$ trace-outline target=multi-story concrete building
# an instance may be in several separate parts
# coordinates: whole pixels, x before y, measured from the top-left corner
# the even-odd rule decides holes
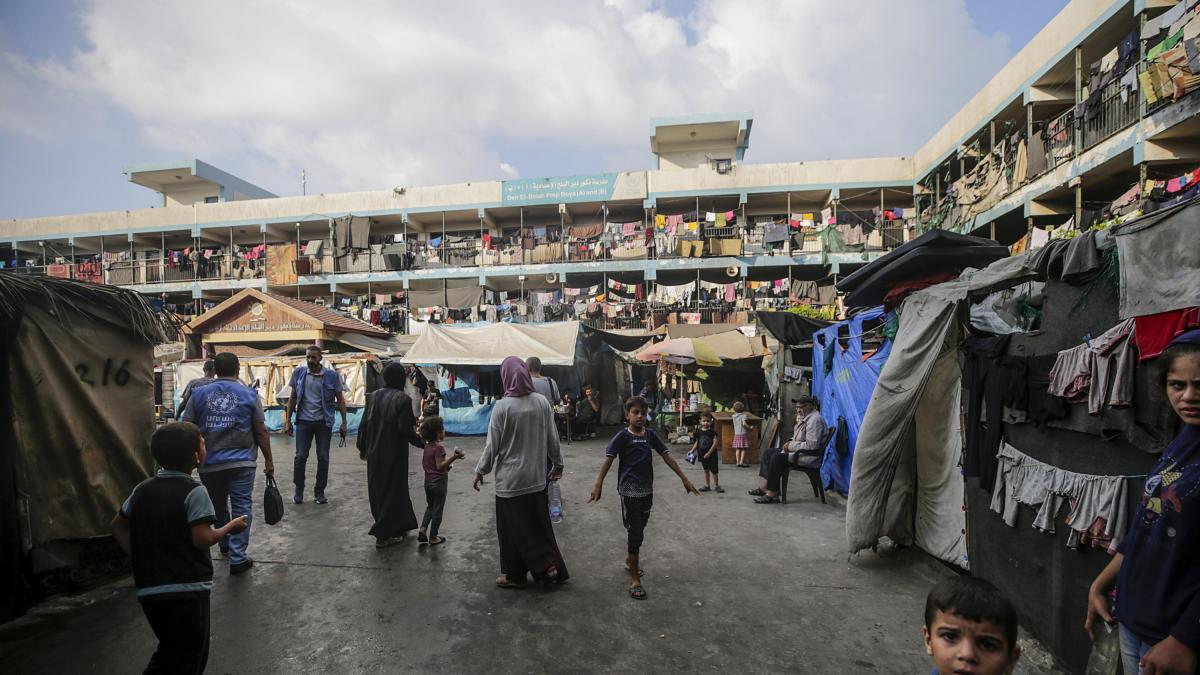
[[[1200,164],[1200,102],[1191,92],[1194,48],[1189,0],[1073,0],[932,137],[909,156],[764,164],[746,162],[753,120],[749,113],[652,120],[649,133],[655,168],[617,173],[395,188],[381,191],[278,197],[199,161],[128,167],[129,180],[162,193],[163,208],[27,219],[0,223],[0,260],[16,271],[70,276],[128,286],[192,311],[247,287],[355,306],[435,301],[449,289],[477,287],[514,296],[559,291],[552,301],[571,305],[609,292],[598,322],[611,327],[640,325],[671,312],[687,312],[690,320],[727,320],[772,296],[759,283],[791,278],[826,283],[920,232],[936,227],[987,236],[1009,245],[1035,231],[1070,221],[1077,225],[1136,212],[1143,198],[1169,199],[1177,195],[1146,180],[1177,178]],[[701,283],[715,292],[690,294],[685,303],[666,307],[661,289]]]

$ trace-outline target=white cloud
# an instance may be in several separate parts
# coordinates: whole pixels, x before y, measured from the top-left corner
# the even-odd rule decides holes
[[[519,171],[512,165],[507,162],[500,162],[499,168],[504,177],[512,179],[512,178],[519,178]]]
[[[556,147],[569,146],[573,156],[561,163],[579,172],[640,169],[648,166],[648,117],[752,109],[757,117],[748,161],[761,162],[912,153],[1003,64],[1008,52],[1002,37],[986,37],[972,27],[961,0],[827,2],[823,0],[699,0],[688,17],[669,17],[648,0],[611,0],[427,3],[290,1],[177,3],[95,0],[82,11],[86,42],[68,63],[31,62],[6,50],[0,53],[0,87],[28,95],[24,102],[0,101],[0,127],[31,135],[82,132],[71,120],[76,110],[115,106],[133,119],[145,143],[169,157],[201,157],[284,194],[299,192],[296,177],[302,166],[321,192],[510,177],[520,165],[529,174],[545,173],[521,148],[537,148],[530,156],[552,156]]]

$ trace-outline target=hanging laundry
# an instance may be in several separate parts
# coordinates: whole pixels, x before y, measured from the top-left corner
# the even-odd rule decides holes
[[[1060,351],[1050,375],[1049,393],[1075,401],[1087,400],[1089,413],[1096,416],[1105,405],[1124,407],[1132,405],[1134,387],[1133,382],[1136,364],[1131,338],[1134,331],[1134,319],[1128,319],[1115,326],[1097,338],[1093,338],[1076,347]],[[1107,384],[1112,374],[1111,387]]]
[[[705,222],[716,222],[716,213],[712,212],[705,212]]]
[[[1065,522],[1070,531],[1067,538],[1067,547],[1076,548],[1081,544],[1107,549],[1112,554],[1124,537],[1128,521],[1126,505],[1128,479],[1123,476],[1098,476],[1071,472],[1040,462],[1005,442],[997,455],[999,466],[990,506],[993,511],[1002,514],[1005,524],[1016,527],[1020,503],[1035,508],[1038,512],[1032,525],[1037,529],[1050,533],[1055,532],[1055,519],[1063,504],[1067,503],[1071,507]]]

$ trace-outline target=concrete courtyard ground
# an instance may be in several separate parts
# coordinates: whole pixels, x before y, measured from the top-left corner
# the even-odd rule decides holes
[[[468,459],[452,472],[441,547],[417,547],[415,539],[379,552],[374,547],[363,463],[350,438],[345,449],[334,444],[328,505],[290,504],[280,525],[254,524],[250,552],[257,564],[249,574],[230,578],[226,562],[216,560],[209,673],[422,672],[673,672],[928,673],[931,667],[920,640],[924,595],[936,581],[953,573],[916,550],[902,550],[887,556],[845,554],[841,503],[820,504],[803,480],[792,482],[789,505],[755,506],[745,492],[757,482],[756,470],[722,467],[724,494],[685,495],[675,475],[657,463],[655,504],[642,553],[647,601],[629,598],[623,568],[624,538],[613,470],[600,504],[585,504],[603,456],[604,438],[564,446],[567,469],[561,483],[567,517],[555,529],[572,579],[553,590],[502,590],[493,586],[498,564],[491,479],[479,494],[471,491],[470,470],[484,445],[481,438],[449,438],[446,447],[461,446]],[[154,648],[154,638],[133,595],[131,577],[79,596],[52,598],[28,616],[0,627],[0,673],[140,673]],[[277,480],[290,497],[292,466],[291,438],[275,437]],[[1037,644],[1023,638],[1026,654],[1018,673],[1053,673]],[[424,507],[418,451],[412,451],[410,485],[418,518]],[[683,464],[696,485],[704,483],[701,469]],[[256,511],[261,503],[261,478],[256,490]],[[309,460],[309,491],[316,461]]]

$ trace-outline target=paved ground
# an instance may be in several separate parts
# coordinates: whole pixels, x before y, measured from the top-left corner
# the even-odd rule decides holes
[[[452,472],[442,547],[418,548],[413,540],[384,552],[373,549],[364,467],[352,445],[334,449],[328,505],[291,505],[282,524],[254,524],[250,551],[257,564],[251,574],[230,578],[223,560],[216,563],[209,672],[457,672],[744,671],[927,673],[930,665],[919,640],[924,594],[949,571],[916,551],[901,551],[884,558],[868,553],[850,559],[844,551],[843,507],[814,500],[804,483],[792,485],[791,504],[755,506],[745,493],[756,481],[755,470],[727,468],[722,474],[728,493],[686,496],[665,464],[656,466],[657,494],[642,557],[649,600],[630,600],[622,567],[624,538],[612,474],[601,504],[585,504],[604,452],[602,440],[566,445],[565,521],[555,528],[573,579],[555,590],[500,590],[492,584],[498,569],[491,481],[479,495],[470,489],[469,471],[483,446],[481,438],[448,439],[468,452],[468,462]],[[153,650],[153,637],[126,580],[78,598],[55,598],[25,618],[0,627],[0,672],[140,672]],[[276,436],[279,483],[291,487],[290,439]],[[424,507],[417,452],[413,452],[411,484],[418,518]],[[1021,673],[1051,672],[1035,663],[1037,646],[1028,643]],[[684,464],[693,481],[702,484],[702,471]]]

